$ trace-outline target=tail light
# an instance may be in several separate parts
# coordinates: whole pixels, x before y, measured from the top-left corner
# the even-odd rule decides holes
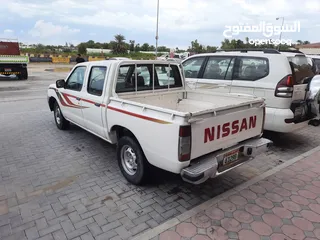
[[[184,161],[189,161],[191,156],[191,125],[186,125],[188,126],[180,126],[179,133],[179,161],[183,162]]]
[[[293,95],[293,91],[294,81],[292,75],[288,75],[282,79],[277,85],[275,91],[275,95],[276,97],[287,98],[291,98]]]

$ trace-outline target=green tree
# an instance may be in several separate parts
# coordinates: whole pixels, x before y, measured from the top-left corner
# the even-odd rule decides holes
[[[158,48],[158,52],[168,52],[171,50],[165,46],[159,46]]]
[[[217,47],[213,46],[209,46],[209,44],[206,48],[206,52],[211,53],[211,52],[215,52],[217,49]]]
[[[115,40],[115,41],[112,42],[112,50],[113,54],[123,54],[127,53],[127,47],[125,41],[125,37],[123,35],[119,34],[118,34],[114,36]]]
[[[85,55],[87,51],[86,43],[80,43],[78,46],[78,53]]]
[[[129,40],[130,46],[129,48],[130,52],[134,52],[135,50],[135,41],[133,40]]]
[[[141,48],[139,43],[135,45],[134,51],[137,52],[141,51]]]
[[[206,52],[206,50],[204,46],[198,42],[197,38],[196,40],[192,41],[191,42],[191,47],[190,45],[188,51],[196,53],[202,53]]]
[[[150,45],[149,50],[150,51],[155,51],[155,46],[154,45]]]
[[[148,43],[144,43],[141,47],[141,51],[149,51],[149,47],[150,47]]]

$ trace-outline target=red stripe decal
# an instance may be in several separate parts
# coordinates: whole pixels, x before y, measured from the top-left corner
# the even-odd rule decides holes
[[[80,98],[80,101],[83,101],[89,103],[94,104],[97,102],[94,102],[94,101],[82,98]],[[67,102],[68,100],[71,101],[69,100],[68,97],[76,98],[75,96],[68,94],[64,93],[63,95],[67,98],[65,99],[68,99]],[[104,104],[100,104],[101,107],[106,107],[106,105]],[[68,102],[69,104],[73,104],[72,102]],[[82,107],[85,108],[87,107]]]
[[[67,103],[70,105],[78,107],[78,106],[71,102],[71,101],[68,97],[68,96],[76,98],[74,96],[64,93],[61,94],[64,96],[64,97]]]
[[[109,106],[107,106],[108,109],[123,113],[128,115],[132,116],[146,120],[159,123],[162,124],[172,124],[169,122],[165,121],[149,117],[137,114],[130,112],[120,109]]]

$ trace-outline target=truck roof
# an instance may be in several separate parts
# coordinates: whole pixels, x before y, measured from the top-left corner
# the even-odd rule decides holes
[[[151,64],[174,65],[181,65],[177,62],[172,62],[160,60],[129,60],[131,59],[125,60],[112,59],[110,60],[103,60],[86,62],[78,63],[77,66],[91,66],[95,65],[104,66],[109,66],[114,63],[121,65],[124,64]]]

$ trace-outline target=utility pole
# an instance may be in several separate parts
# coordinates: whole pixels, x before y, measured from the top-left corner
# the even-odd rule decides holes
[[[279,42],[278,50],[280,50],[281,42],[282,32],[284,21],[284,17],[279,17],[275,19],[278,20],[281,18],[282,18],[282,22],[280,35],[279,39],[280,43]]]
[[[157,0],[157,14],[156,29],[156,38],[155,36],[156,42],[156,49],[155,47],[156,58],[158,55],[158,42],[159,36],[158,36],[159,20],[159,0]]]

